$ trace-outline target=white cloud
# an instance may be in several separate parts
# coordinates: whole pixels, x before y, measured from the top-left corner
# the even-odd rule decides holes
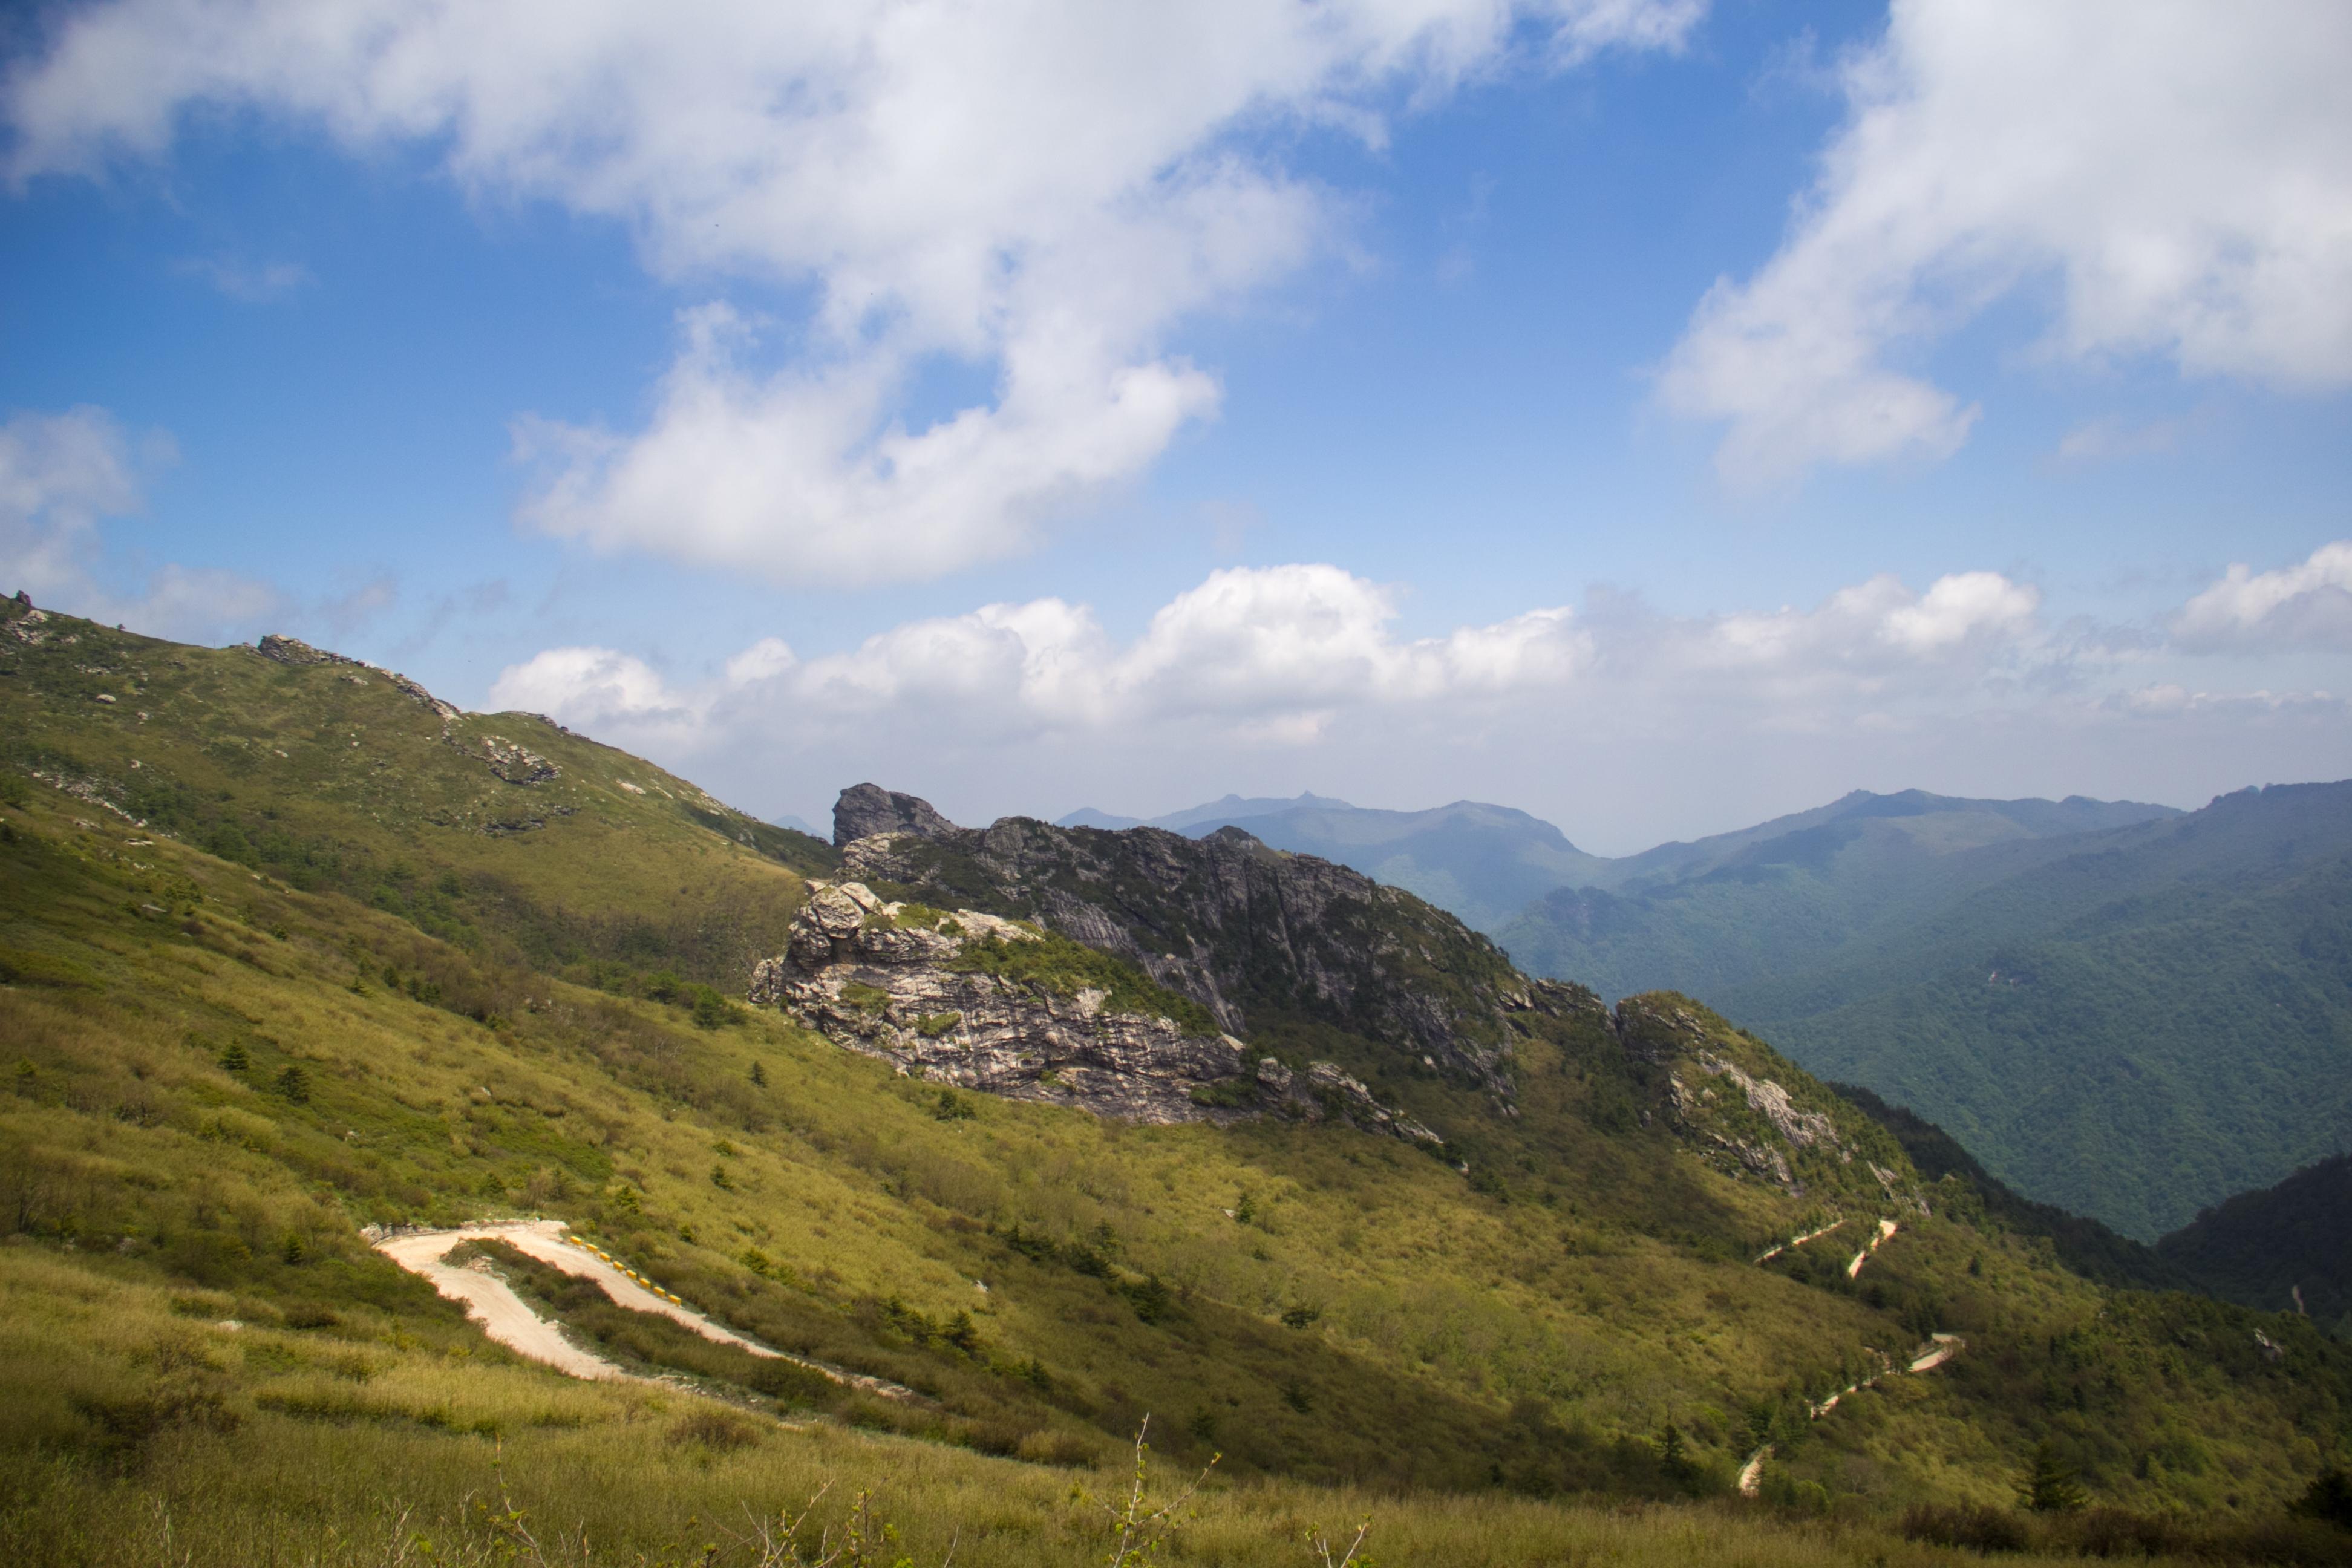
[[[1746,282],[1717,281],[1661,373],[1660,395],[1678,412],[1728,423],[1717,466],[1736,484],[1781,482],[1817,464],[1947,457],[1965,440],[1979,411],[1909,368],[1927,346],[2021,285],[2054,279],[2060,298],[2045,351],[2075,362],[2156,354],[2191,374],[2232,376],[2288,389],[2334,389],[2352,382],[2352,99],[2342,90],[2343,64],[2352,57],[2352,10],[2334,0],[2277,0],[2254,11],[2184,0],[2084,0],[2058,6],[2023,0],[1896,0],[1883,43],[1847,60],[1841,76],[1850,109],[1778,252]]]
[[[2257,574],[2245,563],[2232,563],[2221,578],[2191,599],[2172,620],[2173,636],[2183,646],[2201,650],[2274,651],[2299,648],[2352,650],[2352,539],[2323,544],[2301,563]]]
[[[1179,6],[1034,3],[707,0],[655,7],[617,0],[545,5],[377,0],[110,0],[65,15],[47,52],[20,65],[4,88],[12,177],[99,173],[122,159],[162,155],[194,109],[250,110],[318,128],[349,148],[423,142],[468,187],[559,204],[629,226],[656,272],[699,287],[727,275],[812,288],[815,305],[783,371],[748,363],[751,324],[720,303],[685,312],[682,344],[645,430],[614,432],[540,418],[518,423],[518,449],[545,467],[525,517],[537,527],[606,548],[649,549],[795,581],[866,582],[927,576],[1020,549],[1060,510],[1142,473],[1183,426],[1215,412],[1217,384],[1165,342],[1186,315],[1245,297],[1331,245],[1345,203],[1258,152],[1267,128],[1325,126],[1378,143],[1389,105],[1425,103],[1524,47],[1562,68],[1606,48],[1679,47],[1704,12],[1704,0],[1213,0]],[[941,356],[994,373],[991,398],[915,429],[901,414],[914,375]]]
[[[2109,709],[2137,717],[2169,721],[2209,714],[2263,717],[2301,710],[2331,718],[2342,715],[2346,704],[2326,691],[2273,692],[2265,689],[2236,693],[2193,690],[2176,682],[2159,682],[2115,694],[2105,703]]]
[[[694,689],[675,689],[641,659],[606,648],[551,648],[501,673],[490,693],[493,705],[544,710],[582,724],[728,729],[765,711],[790,712],[801,724],[895,722],[1001,741],[1048,731],[1097,732],[1195,721],[1215,732],[1274,737],[1311,735],[1332,712],[1476,703],[1570,684],[1591,661],[1590,641],[1565,609],[1537,610],[1497,625],[1460,628],[1443,637],[1402,639],[1392,630],[1398,613],[1392,593],[1328,564],[1222,570],[1161,608],[1134,642],[1118,647],[1088,608],[1049,598],[905,624],[845,652],[803,660],[780,639],[767,637],[727,661],[723,679]]]
[[[2000,635],[2029,625],[2041,602],[2038,589],[2011,582],[1999,574],[1980,571],[1949,575],[1938,579],[1920,599],[1889,612],[1883,633],[1891,643],[1916,655],[1944,650],[1981,635]]]
[[[84,405],[58,415],[18,414],[0,426],[0,558],[16,585],[29,591],[36,598],[81,585],[85,580],[84,555],[91,549],[100,519],[134,513],[144,504],[137,465],[121,425],[103,410]]]
[[[1049,597],[905,623],[838,652],[804,653],[772,637],[752,643],[705,679],[667,677],[638,656],[605,647],[552,648],[499,676],[490,704],[542,710],[677,768],[729,799],[819,816],[841,785],[866,776],[927,795],[960,821],[1098,805],[1145,815],[1228,793],[1289,795],[1304,789],[1402,807],[1470,795],[1551,814],[1581,843],[1624,851],[1675,833],[1734,827],[1861,787],[2007,795],[2084,793],[2190,803],[2252,781],[2352,773],[2352,734],[2342,699],[2300,688],[2307,671],[2233,690],[2214,680],[2196,650],[2147,629],[2050,626],[2038,589],[1994,572],[1953,572],[1916,589],[1886,574],[1841,587],[1809,608],[1676,616],[1599,590],[1576,610],[1552,606],[1422,637],[1402,635],[1397,592],[1326,563],[1216,572],[1161,606],[1133,637],[1113,637],[1087,606]]]
[[[991,750],[1057,734],[1118,745],[1177,732],[1224,746],[1301,745],[1349,726],[1412,722],[1470,737],[1512,727],[1560,704],[1610,712],[1633,726],[1709,704],[1745,706],[1777,724],[1839,726],[1866,711],[1877,722],[1912,700],[1979,689],[1988,675],[2046,656],[2035,590],[1990,572],[1948,574],[1920,594],[1886,574],[1836,593],[1813,610],[1689,618],[1617,613],[1592,626],[1566,607],[1548,607],[1425,638],[1400,637],[1395,592],[1327,563],[1220,570],[1159,609],[1139,636],[1121,646],[1086,606],[1049,598],[902,624],[841,653],[804,658],[772,637],[728,659],[719,680],[675,686],[638,658],[600,647],[553,648],[501,673],[491,703],[546,711],[583,727],[618,726],[623,735],[679,746],[723,745],[782,714],[803,742],[895,731]]]
[[[266,585],[232,573],[166,564],[147,574],[142,589],[127,595],[104,586],[102,522],[143,510],[145,476],[173,460],[169,438],[154,433],[135,443],[107,410],[82,405],[61,414],[19,413],[0,425],[0,583],[27,592],[36,603],[159,636],[200,637],[250,625],[280,605],[278,595]]]
[[[1966,648],[2007,647],[2032,631],[2040,591],[1991,572],[1972,572],[1939,577],[1923,595],[1888,574],[1837,591],[1813,610],[1721,616],[1697,626],[1677,626],[1668,640],[1685,658],[1701,668],[1786,671],[1807,676],[1841,672],[1876,679],[1902,665],[1933,660]]]

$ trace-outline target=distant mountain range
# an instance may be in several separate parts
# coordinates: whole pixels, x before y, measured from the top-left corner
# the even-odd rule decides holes
[[[2179,817],[2175,808],[2126,802],[1965,799],[1913,790],[1887,795],[1856,791],[1828,805],[1691,843],[1672,843],[1609,863],[1596,874],[1553,889],[1491,931],[1537,973],[1570,973],[1612,996],[1664,986],[1711,998],[1809,969],[1853,942],[2056,854],[2079,837]]]
[[[1236,825],[1275,847],[1327,858],[1419,894],[1497,939],[1528,972],[1588,984],[1608,997],[1667,988],[1706,999],[1817,1071],[1860,1083],[1948,1127],[2003,1181],[2149,1241],[2230,1194],[2273,1182],[2352,1137],[2352,783],[2242,791],[2193,813],[2132,802],[1970,799],[1866,792],[1737,832],[1610,858],[1580,851],[1554,825],[1507,807],[1465,801],[1423,812],[1370,811],[1324,797],[1222,800],[1156,822],[1193,836]],[[1085,812],[1064,820],[1114,826],[1125,820]]]
[[[1318,856],[1414,893],[1490,934],[1533,900],[1559,886],[1584,881],[1612,862],[1581,852],[1551,824],[1510,807],[1465,801],[1423,811],[1402,812],[1356,807],[1344,801],[1306,794],[1293,799],[1228,797],[1145,822],[1084,809],[1062,818],[1058,826],[1113,828],[1150,826],[1201,837],[1228,825],[1241,827],[1274,848]]]

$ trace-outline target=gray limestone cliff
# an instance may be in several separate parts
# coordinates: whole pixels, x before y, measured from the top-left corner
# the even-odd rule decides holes
[[[1561,1012],[1572,988],[1528,979],[1490,942],[1417,898],[1327,860],[1276,851],[1235,827],[1196,839],[1157,829],[1065,828],[1013,816],[980,830],[952,826],[920,801],[866,785],[845,792],[835,817],[845,877],[888,895],[959,904],[1024,920],[1134,965],[1158,985],[1201,1004],[1224,1033],[1257,1039],[1268,1030],[1336,1029],[1372,1047],[1359,1073],[1385,1061],[1402,1072],[1432,1072],[1489,1094],[1499,1110],[1514,1097],[1513,1048],[1538,1017]]]
[[[1154,1123],[1196,1121],[1224,1122],[1270,1111],[1307,1120],[1334,1119],[1410,1140],[1436,1142],[1429,1129],[1380,1103],[1367,1087],[1329,1062],[1312,1062],[1297,1072],[1271,1057],[1253,1058],[1242,1040],[1134,1005],[1080,970],[1056,984],[1051,962],[1057,939],[1022,923],[971,909],[946,910],[882,899],[855,881],[816,884],[791,929],[787,952],[758,964],[749,988],[752,1003],[776,1005],[841,1046],[890,1061],[912,1076],[1009,1098],[1072,1106],[1106,1116]],[[1045,963],[1003,963],[1007,952]]]

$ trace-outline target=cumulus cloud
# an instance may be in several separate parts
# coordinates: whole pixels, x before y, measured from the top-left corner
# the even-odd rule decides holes
[[[601,721],[668,731],[686,724],[721,727],[763,710],[792,712],[802,723],[891,721],[1001,742],[1048,731],[1099,731],[1174,722],[1198,722],[1222,733],[1309,739],[1340,710],[1470,703],[1567,685],[1591,660],[1590,642],[1565,608],[1533,611],[1497,625],[1460,628],[1444,637],[1408,640],[1394,635],[1398,608],[1393,592],[1327,564],[1218,571],[1161,608],[1139,637],[1119,647],[1087,607],[1052,598],[987,605],[965,615],[910,622],[869,638],[855,649],[803,661],[782,639],[765,638],[728,660],[719,681],[676,689],[639,658],[606,648],[551,648],[501,673],[490,695],[495,706],[539,709],[586,726]]]
[[[2058,306],[2043,350],[2078,363],[2155,354],[2190,374],[2231,376],[2287,389],[2328,390],[2352,383],[2352,98],[2342,92],[2341,63],[2352,56],[2352,11],[2333,0],[2276,0],[2251,11],[2173,0],[2091,0],[2062,5],[1961,0],[1895,0],[1884,41],[1845,61],[1840,76],[1849,110],[1776,255],[1746,281],[1718,280],[1661,371],[1659,392],[1670,408],[1728,425],[1717,467],[1738,485],[1782,482],[1818,464],[1948,457],[1967,437],[1979,409],[1917,374],[1916,361],[1931,343],[2021,286],[2054,281]]]
[[[927,794],[960,820],[1099,805],[1144,816],[1227,793],[1336,793],[1370,805],[1423,805],[1469,794],[1554,815],[1587,847],[1634,849],[1670,834],[1734,827],[1861,787],[2010,795],[2088,793],[2189,802],[2252,781],[2352,773],[2352,734],[2342,699],[2274,679],[2240,690],[2200,666],[2200,651],[2157,629],[2052,625],[2037,587],[1989,570],[1951,573],[1916,587],[1888,574],[1848,584],[1808,606],[1679,616],[1611,592],[1426,636],[1406,635],[1398,592],[1327,563],[1218,571],[1167,602],[1130,636],[1113,636],[1088,606],[1051,597],[908,622],[839,651],[798,650],[772,636],[692,676],[611,647],[553,647],[501,673],[490,705],[541,710],[656,758],[746,805],[819,815],[841,785],[866,776]]]
[[[110,413],[83,405],[59,414],[19,413],[0,425],[0,580],[46,604],[95,619],[167,637],[202,637],[249,623],[278,605],[278,596],[266,585],[228,572],[168,564],[147,574],[139,590],[125,595],[104,584],[102,522],[142,511],[146,477],[173,460],[173,443],[159,434],[134,441]]]
[[[538,5],[365,0],[105,0],[63,15],[46,50],[17,67],[0,93],[15,139],[5,166],[16,182],[163,154],[193,110],[256,110],[317,128],[349,148],[425,144],[469,188],[552,202],[629,226],[652,269],[681,283],[733,276],[810,289],[815,301],[782,371],[751,363],[753,324],[721,301],[683,314],[680,348],[645,429],[615,432],[544,417],[518,423],[517,449],[542,468],[524,517],[536,527],[606,548],[649,549],[793,581],[869,582],[928,575],[1020,549],[1059,510],[1143,472],[1184,426],[1215,412],[1217,384],[1166,342],[1186,315],[1245,297],[1331,246],[1345,203],[1264,153],[1265,129],[1322,125],[1378,143],[1391,105],[1427,103],[1515,52],[1566,68],[1606,48],[1677,48],[1704,13],[1704,0],[1220,0],[1179,6],[843,0],[688,0],[655,9],[621,0],[579,0],[554,27]],[[915,376],[942,358],[994,374],[989,399],[910,429],[903,407]]]
[[[2180,644],[2192,649],[2266,652],[2297,649],[2352,650],[2352,539],[2323,544],[2301,563],[2256,574],[2247,563],[2231,563],[2222,578],[2192,598],[2172,620],[2172,634]]]
[[[1164,605],[1131,641],[1112,638],[1088,607],[1049,598],[906,623],[841,652],[806,658],[772,637],[731,658],[718,679],[674,684],[636,657],[601,647],[552,648],[500,674],[490,700],[676,746],[721,742],[781,713],[804,739],[899,731],[992,749],[1057,735],[1119,744],[1180,733],[1224,746],[1291,746],[1400,722],[1470,740],[1572,709],[1635,725],[1727,702],[1777,724],[1844,724],[1866,711],[1882,720],[1925,695],[1945,699],[2045,652],[2037,590],[1990,572],[1951,574],[1917,592],[1886,574],[1841,591],[1812,609],[1681,618],[1622,607],[1593,618],[1557,605],[1422,638],[1399,636],[1396,592],[1327,563],[1221,570]]]

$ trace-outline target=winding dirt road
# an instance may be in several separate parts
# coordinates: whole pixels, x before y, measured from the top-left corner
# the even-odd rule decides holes
[[[497,1342],[573,1376],[593,1380],[652,1381],[630,1373],[565,1339],[560,1325],[540,1317],[483,1263],[452,1268],[442,1259],[466,1240],[497,1239],[571,1276],[593,1280],[618,1306],[668,1318],[706,1339],[739,1348],[755,1356],[791,1362],[842,1385],[894,1400],[920,1401],[922,1396],[900,1384],[780,1352],[714,1321],[584,1240],[569,1235],[563,1221],[541,1220],[474,1225],[453,1229],[394,1234],[374,1240],[373,1246],[402,1267],[428,1279],[442,1296],[466,1302],[470,1317]]]
[[[1947,1363],[1967,1347],[1961,1336],[1938,1331],[1930,1335],[1930,1342],[1916,1350],[1905,1371],[1913,1374],[1930,1371]],[[1845,1395],[1868,1388],[1896,1371],[1890,1362],[1883,1370],[1827,1395],[1822,1402],[1808,1405],[1809,1418],[1818,1421],[1834,1410]],[[1773,1445],[1766,1444],[1749,1455],[1738,1473],[1737,1490],[1740,1496],[1752,1498],[1759,1495],[1761,1469],[1773,1452]],[[1891,1224],[1884,1234],[1893,1234]]]
[[[1899,1227],[1895,1221],[1882,1218],[1877,1223],[1877,1232],[1864,1248],[1856,1254],[1848,1266],[1846,1272],[1849,1278],[1855,1278],[1872,1255],[1886,1241],[1895,1235]]]
[[[644,1381],[566,1340],[556,1324],[540,1317],[485,1265],[450,1266],[443,1261],[447,1253],[469,1239],[500,1239],[520,1246],[518,1232],[562,1231],[558,1222],[536,1222],[527,1226],[488,1225],[387,1237],[373,1243],[377,1250],[433,1284],[439,1295],[465,1303],[468,1318],[479,1324],[489,1338],[526,1357],[551,1366],[570,1375],[587,1380]]]
[[[1801,1247],[1810,1242],[1841,1228],[1847,1221],[1842,1217],[1818,1229],[1791,1237],[1788,1241],[1776,1245],[1751,1260],[1759,1266],[1786,1252]]]

